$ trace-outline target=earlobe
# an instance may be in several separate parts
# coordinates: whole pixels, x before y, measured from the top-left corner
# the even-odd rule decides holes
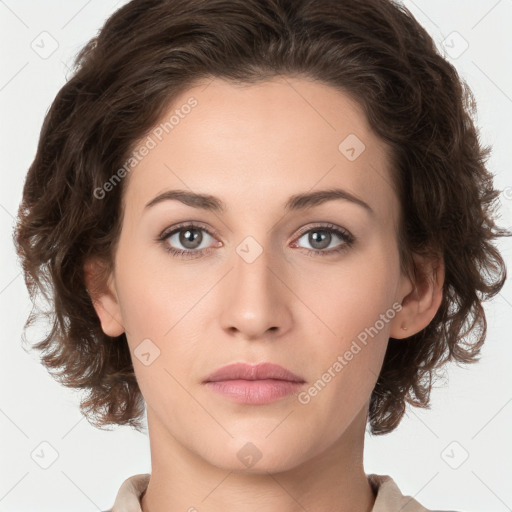
[[[122,317],[116,290],[114,277],[112,273],[107,271],[105,263],[97,259],[88,259],[84,265],[84,279],[87,290],[91,298],[94,307],[100,321],[103,332],[107,335],[113,337],[120,336],[125,330],[122,321]]]
[[[409,279],[404,276],[404,278],[412,289],[403,297],[401,302],[402,308],[395,317],[391,325],[390,336],[397,339],[401,339],[409,337],[417,333],[423,329],[431,322],[438,310],[443,298],[444,270],[444,262],[441,256],[436,258],[414,255],[414,261],[418,270],[416,282],[412,284]]]

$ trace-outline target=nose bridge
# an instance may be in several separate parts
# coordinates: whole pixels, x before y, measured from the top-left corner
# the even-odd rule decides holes
[[[286,288],[276,276],[279,266],[275,256],[271,250],[266,248],[269,244],[262,245],[254,237],[248,236],[236,248],[233,257],[233,270],[226,285],[229,289],[226,294],[227,300],[223,302],[222,322],[224,328],[238,331],[251,338],[262,336],[269,329],[284,329],[289,319],[289,313],[286,301]]]
[[[235,263],[234,276],[237,282],[237,290],[242,297],[246,295],[257,295],[268,296],[269,289],[272,285],[271,282],[273,274],[271,270],[271,266],[273,258],[271,252],[268,248],[268,244],[262,246],[250,236],[237,247],[236,251],[237,255],[234,259]],[[258,299],[262,297],[254,297]]]

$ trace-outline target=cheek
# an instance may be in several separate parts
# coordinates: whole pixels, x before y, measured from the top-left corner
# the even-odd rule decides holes
[[[313,321],[317,326],[311,338],[314,342],[303,348],[305,360],[309,361],[308,385],[298,400],[311,419],[326,426],[325,436],[330,439],[343,431],[369,400],[382,366],[389,337],[390,323],[397,313],[393,307],[393,280],[377,264],[359,266],[360,274],[353,266],[323,279],[310,279],[302,281],[306,285],[315,283],[315,290],[322,291],[309,298],[321,321],[308,317],[307,322]]]
[[[126,251],[127,244],[120,244],[116,275],[119,303],[135,370],[142,392],[146,396],[145,389],[154,394],[157,390],[165,389],[179,391],[179,385],[172,379],[172,375],[181,382],[199,373],[196,369],[197,355],[202,349],[201,327],[211,305],[211,296],[210,291],[218,279],[216,275],[200,274],[193,270],[168,262],[166,255],[156,254],[152,261],[148,255],[149,251]]]
[[[329,390],[325,395],[326,403],[331,402],[328,394],[332,393],[333,405],[337,400],[334,394],[345,397],[346,403],[353,402],[354,407],[370,393],[380,371],[388,342],[391,323],[397,312],[393,307],[399,274],[398,256],[391,247],[387,252],[382,244],[372,250],[368,249],[364,254],[352,255],[339,264],[317,268],[315,272],[303,273],[298,282],[297,296],[302,297],[316,315],[305,315],[303,329],[314,330],[311,337],[316,342],[304,348],[314,368],[313,382],[319,381],[320,387],[327,383]]]
[[[398,255],[391,246],[388,250],[383,244],[374,244],[374,246],[350,254],[344,259],[329,265],[319,265],[302,269],[294,289],[297,293],[316,315],[320,330],[325,335],[321,336],[330,346],[335,339],[334,346],[340,349],[364,330],[377,324],[378,330],[383,332],[381,337],[385,337],[389,329],[389,322],[395,313],[392,307],[400,274],[399,269]],[[380,320],[382,315],[387,315],[383,325]],[[327,336],[330,330],[331,336]]]
[[[145,337],[159,339],[170,337],[175,330],[181,326],[182,321],[188,313],[192,311],[211,286],[209,276],[199,276],[191,270],[172,263],[171,258],[163,250],[145,249],[128,251],[126,246],[120,244],[116,275],[121,311],[125,327],[134,339]]]

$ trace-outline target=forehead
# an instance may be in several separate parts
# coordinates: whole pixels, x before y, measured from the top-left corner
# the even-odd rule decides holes
[[[257,84],[236,84],[218,78],[192,87],[177,97],[155,126],[137,145],[138,150],[148,147],[129,176],[125,198],[127,207],[139,211],[156,195],[166,190],[176,188],[214,195],[222,198],[229,208],[252,211],[284,204],[290,195],[321,188],[342,187],[368,202],[377,210],[389,209],[392,201],[396,202],[390,174],[388,148],[372,130],[360,105],[349,96],[323,83],[303,78],[282,77]]]

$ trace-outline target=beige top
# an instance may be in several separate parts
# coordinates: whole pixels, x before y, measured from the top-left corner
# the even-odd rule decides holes
[[[371,512],[436,512],[425,508],[413,498],[409,496],[404,496],[396,484],[390,476],[371,474],[367,477],[373,490],[376,494],[376,499]],[[139,474],[128,478],[124,481],[119,490],[112,509],[104,512],[142,512],[141,503],[141,499],[149,483],[150,474]]]

